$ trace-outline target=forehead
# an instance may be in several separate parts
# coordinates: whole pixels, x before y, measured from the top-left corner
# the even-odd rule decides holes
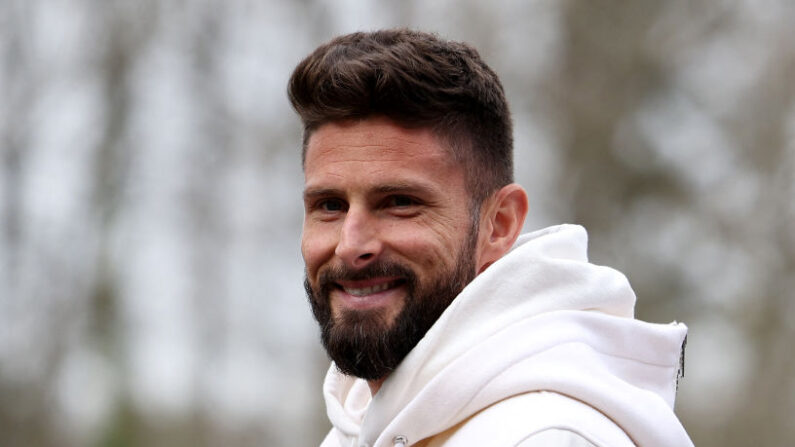
[[[348,170],[359,170],[362,174],[378,170],[403,169],[421,171],[433,170],[446,171],[459,171],[459,165],[452,156],[449,148],[428,128],[406,128],[398,125],[387,119],[372,118],[364,120],[326,123],[314,131],[307,142],[304,170],[307,181],[311,176],[324,172],[344,172]]]

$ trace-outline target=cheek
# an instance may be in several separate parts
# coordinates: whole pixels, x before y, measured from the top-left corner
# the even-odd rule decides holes
[[[312,278],[322,264],[328,260],[333,254],[335,246],[333,239],[330,235],[305,228],[302,235],[301,248],[302,256],[304,260],[308,275]]]
[[[447,269],[460,249],[454,238],[453,232],[437,231],[428,227],[420,229],[415,228],[407,231],[394,232],[390,245],[404,258],[409,260],[420,268],[422,272],[430,272]]]

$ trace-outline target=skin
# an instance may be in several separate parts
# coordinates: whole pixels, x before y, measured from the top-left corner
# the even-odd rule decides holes
[[[466,188],[463,166],[453,161],[448,150],[429,129],[406,129],[385,118],[370,118],[363,120],[327,123],[318,128],[309,138],[304,168],[305,180],[304,198],[305,214],[301,248],[310,285],[317,288],[319,275],[331,267],[342,266],[358,270],[380,259],[398,262],[414,271],[420,283],[430,283],[439,272],[450,271],[471,226],[470,196]],[[496,192],[481,205],[475,264],[478,274],[507,252],[518,237],[528,208],[526,193],[519,185],[509,184]],[[332,318],[342,310],[377,310],[391,323],[402,307],[406,292],[398,277],[377,277],[358,281],[341,281],[330,295]],[[385,378],[369,382],[372,394],[376,393]]]

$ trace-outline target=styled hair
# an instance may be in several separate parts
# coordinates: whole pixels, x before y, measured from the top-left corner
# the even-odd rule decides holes
[[[503,88],[495,72],[484,63],[475,49],[466,43],[445,40],[434,34],[405,29],[390,29],[371,32],[358,32],[337,37],[317,49],[297,65],[288,83],[289,99],[302,120],[304,127],[302,162],[305,162],[307,144],[314,130],[326,123],[375,117],[385,117],[406,128],[428,127],[447,146],[454,158],[465,167],[467,188],[477,206],[490,194],[513,181],[512,138],[511,119]]]

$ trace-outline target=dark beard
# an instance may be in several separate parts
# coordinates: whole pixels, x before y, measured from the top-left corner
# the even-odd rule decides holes
[[[355,272],[346,268],[328,269],[319,277],[319,290],[315,291],[305,278],[305,288],[315,317],[320,325],[322,342],[328,354],[342,373],[368,380],[381,379],[391,373],[422,338],[460,292],[475,277],[474,255],[477,233],[469,235],[451,271],[442,273],[432,284],[425,286],[418,283],[417,276],[413,271],[397,263],[377,262]],[[391,324],[380,309],[366,310],[343,310],[335,319],[332,315],[330,304],[330,292],[336,287],[335,282],[342,280],[360,280],[379,276],[403,278],[406,295],[402,308]]]

